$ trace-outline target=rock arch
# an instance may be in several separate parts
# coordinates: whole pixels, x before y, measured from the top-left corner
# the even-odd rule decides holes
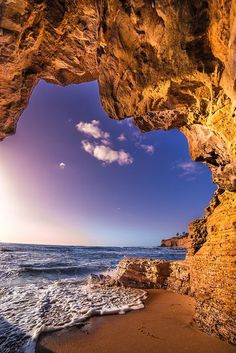
[[[112,118],[119,119],[132,115],[134,123],[143,131],[177,128],[181,129],[187,137],[192,158],[206,163],[212,171],[213,180],[219,188],[206,211],[204,218],[191,224],[190,229],[192,235],[191,266],[192,287],[197,301],[195,322],[204,330],[236,343],[236,304],[236,264],[235,260],[236,248],[236,121],[235,117],[236,85],[236,4],[235,0],[161,0],[78,0],[3,0],[1,4],[0,67],[0,140],[15,132],[17,121],[27,103],[33,88],[40,79],[63,85],[98,79],[101,98],[105,110]]]

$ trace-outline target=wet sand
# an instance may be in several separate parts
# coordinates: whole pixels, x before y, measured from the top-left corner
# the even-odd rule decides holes
[[[88,326],[87,324],[82,330],[76,327],[43,335],[39,341],[36,352],[39,353],[232,353],[236,353],[236,347],[228,344],[214,337],[206,335],[197,329],[192,323],[194,312],[194,299],[189,297],[161,290],[150,290],[148,299],[145,304],[145,309],[132,312],[125,315],[116,315],[91,318]]]

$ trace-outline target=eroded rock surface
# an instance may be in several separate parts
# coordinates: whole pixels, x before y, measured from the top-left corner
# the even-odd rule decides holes
[[[235,202],[236,180],[236,22],[236,0],[182,0],[100,0],[54,0],[1,0],[0,28],[0,140],[15,131],[17,121],[28,101],[33,88],[40,78],[63,85],[98,79],[103,106],[109,115],[117,120],[131,115],[135,124],[143,131],[178,128],[187,136],[192,158],[207,164],[212,172],[214,182],[219,185],[219,192],[214,198],[204,219],[191,225],[194,243],[191,256],[191,277],[197,302],[196,321],[200,328],[236,343],[235,324],[236,320],[235,289],[236,266],[235,261],[236,237],[236,206]]]
[[[1,29],[0,40],[0,139],[14,132],[18,118],[27,104],[31,93],[40,78],[61,85],[73,83],[79,83],[99,78],[96,53],[97,49],[98,27],[99,22],[98,9],[95,1],[86,0],[76,1],[65,1],[61,0],[49,1],[39,0],[35,1],[27,0],[2,0],[0,6],[0,25]]]
[[[117,274],[117,282],[125,286],[143,288],[162,288],[183,294],[191,294],[190,281],[190,265],[188,261],[170,261],[151,259],[130,258],[126,258],[119,263]]]
[[[166,287],[166,281],[170,274],[170,262],[162,260],[131,258],[133,259],[126,258],[120,262],[118,267],[117,278],[119,283],[126,286],[144,288],[161,288]]]
[[[196,314],[195,320],[199,326],[209,333],[213,333],[221,337],[226,337],[231,342],[236,344],[236,285],[236,247],[235,240],[236,218],[236,200],[235,193],[227,191],[218,196],[217,205],[208,216],[206,221],[207,239],[203,246],[199,250],[192,258],[191,265],[191,287],[195,293],[197,301]]]

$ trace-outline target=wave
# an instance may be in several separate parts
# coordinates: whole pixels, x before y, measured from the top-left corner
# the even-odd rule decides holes
[[[15,250],[14,249],[6,248],[0,248],[0,252],[14,252]]]
[[[70,274],[83,274],[101,271],[103,271],[107,269],[107,267],[103,266],[86,267],[76,266],[63,266],[47,267],[29,266],[25,266],[20,269],[21,274],[22,273],[29,273],[42,274],[46,273],[51,274],[57,273]]]
[[[92,316],[98,315],[117,314],[123,314],[131,310],[143,309],[144,305],[143,302],[146,298],[146,293],[142,290],[131,288],[116,287],[79,285],[76,281],[66,282],[61,281],[45,286],[26,286],[6,289],[5,293],[0,298],[1,315],[0,316],[0,352],[9,353],[34,353],[39,335],[43,332],[51,331],[82,324]]]

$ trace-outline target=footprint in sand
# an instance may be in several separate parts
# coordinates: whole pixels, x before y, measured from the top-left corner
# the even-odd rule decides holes
[[[149,331],[146,327],[142,326],[138,328],[138,330],[139,332],[147,337],[148,337],[158,340],[162,340],[162,338],[149,332]]]

